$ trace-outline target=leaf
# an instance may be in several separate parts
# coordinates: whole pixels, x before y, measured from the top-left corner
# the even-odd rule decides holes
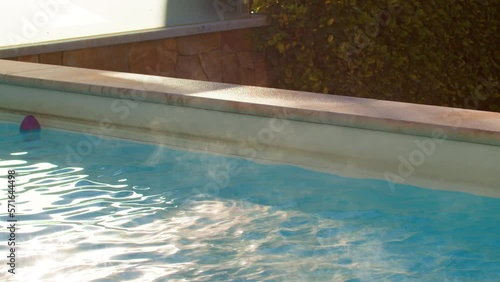
[[[281,42],[279,42],[277,46],[279,53],[284,53],[285,49],[285,47],[283,43]]]
[[[329,35],[327,41],[327,42],[331,44],[333,42],[334,38],[334,36],[333,35]]]
[[[272,26],[257,29],[257,46],[262,46],[268,60],[276,71],[276,85],[293,89],[349,95],[379,99],[410,101],[438,105],[458,105],[468,98],[482,82],[479,76],[499,81],[498,70],[500,63],[500,52],[498,48],[498,1],[456,1],[422,0],[412,1],[390,0],[366,1],[302,0],[298,1],[270,0],[254,0],[254,7],[271,16]],[[497,86],[487,92],[489,96],[477,106],[484,110],[500,110],[500,98]],[[375,12],[381,10],[391,14],[387,25],[381,24]],[[367,33],[366,26],[379,23],[379,32]]]

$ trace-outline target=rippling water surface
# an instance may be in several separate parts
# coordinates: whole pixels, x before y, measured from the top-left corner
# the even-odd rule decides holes
[[[166,148],[46,129],[39,134],[19,134],[16,124],[0,123],[0,186],[7,187],[6,170],[15,169],[17,173],[17,275],[7,275],[7,265],[1,263],[0,282],[10,278],[17,281],[305,281],[500,281],[500,200],[461,193],[435,191],[406,186],[396,186],[393,191],[382,181],[350,179],[289,166],[263,165],[244,160],[175,150]],[[0,197],[3,228],[6,223],[7,191],[3,188]],[[7,229],[1,228],[0,258],[7,255]]]

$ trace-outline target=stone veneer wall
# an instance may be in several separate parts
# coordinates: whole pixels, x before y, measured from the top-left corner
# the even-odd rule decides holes
[[[11,60],[105,70],[136,73],[217,82],[222,82],[246,85],[269,86],[269,72],[264,56],[255,51],[252,38],[254,29],[241,29],[228,31],[200,34],[188,36],[141,42],[114,45],[57,52],[9,58]]]

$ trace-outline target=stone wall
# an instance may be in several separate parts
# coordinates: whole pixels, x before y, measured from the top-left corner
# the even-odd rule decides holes
[[[96,69],[173,77],[218,82],[222,82],[246,85],[269,86],[269,71],[264,56],[255,51],[252,38],[254,29],[242,29],[236,30],[201,34],[182,37],[98,47],[17,57],[8,59],[22,61]]]

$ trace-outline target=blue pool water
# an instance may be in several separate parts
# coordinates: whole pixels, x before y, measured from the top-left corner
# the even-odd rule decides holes
[[[156,146],[46,129],[38,134],[19,134],[17,125],[0,122],[0,186],[7,187],[6,171],[15,169],[17,173],[17,275],[8,275],[6,263],[1,264],[0,280],[27,281],[319,281],[500,281],[500,199],[482,197],[464,193],[440,191],[398,185],[392,189],[383,181],[345,178],[286,165],[265,165],[246,160],[177,150]],[[6,223],[7,191],[2,188],[0,198],[3,228]],[[7,229],[1,228],[0,258],[7,255]]]

